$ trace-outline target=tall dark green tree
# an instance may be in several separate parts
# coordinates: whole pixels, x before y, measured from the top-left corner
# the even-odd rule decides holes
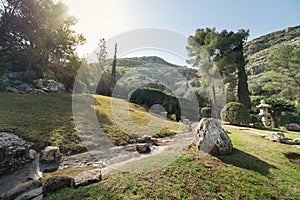
[[[190,59],[187,61],[191,64],[196,67],[200,67],[208,64],[213,71],[217,70],[223,79],[224,83],[227,84],[227,91],[228,97],[232,97],[237,87],[237,95],[238,101],[248,107],[250,107],[250,100],[246,73],[245,70],[245,58],[243,54],[243,46],[247,39],[250,32],[242,29],[235,33],[235,32],[225,30],[218,32],[214,29],[207,28],[205,29],[197,29],[195,35],[188,37],[188,48]],[[228,100],[230,101],[234,100],[229,98]],[[206,56],[203,51],[207,52]],[[204,54],[206,58],[203,57]]]
[[[112,74],[111,74],[113,79],[117,78],[116,77],[116,72],[117,58],[116,53],[117,55],[117,44],[116,42],[115,47],[114,56],[112,64]]]

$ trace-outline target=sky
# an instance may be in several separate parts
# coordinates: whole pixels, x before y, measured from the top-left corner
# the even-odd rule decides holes
[[[86,44],[78,48],[78,55],[90,55],[96,48],[100,38],[104,38],[109,41],[113,39],[119,39],[118,37],[127,32],[147,28],[153,28],[171,31],[176,35],[177,34],[187,38],[189,35],[193,35],[198,28],[214,27],[219,31],[226,29],[232,31],[236,31],[241,28],[250,30],[250,34],[248,41],[268,33],[290,27],[300,25],[300,0],[226,0],[158,0],[77,0],[62,0],[69,8],[69,14],[73,15],[78,18],[78,23],[74,28],[77,33],[82,33],[86,39]],[[141,48],[128,54],[124,53],[121,57],[152,55],[160,56],[170,62],[178,64],[184,64],[185,60],[179,56],[171,55],[172,50],[168,51],[145,49]],[[155,37],[154,35],[147,35],[144,37]]]

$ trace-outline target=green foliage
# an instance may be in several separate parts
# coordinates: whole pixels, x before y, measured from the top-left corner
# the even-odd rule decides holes
[[[300,124],[300,116],[295,113],[287,113],[283,114],[280,118],[279,125],[282,125],[280,126],[287,124],[293,123],[297,123]]]
[[[268,70],[270,70],[268,73],[271,80],[263,87],[268,90],[271,89],[280,90],[281,96],[287,99],[294,100],[299,100],[300,94],[300,72],[299,68],[300,64],[300,48],[295,48],[291,46],[287,45],[283,45],[278,48],[270,53],[267,58],[268,66]]]
[[[0,44],[1,48],[0,55],[0,60],[6,63],[1,68],[12,71],[34,72],[42,77],[43,73],[53,72],[56,79],[64,83],[67,88],[71,88],[73,79],[76,72],[80,65],[80,61],[75,52],[76,46],[82,44],[85,40],[83,36],[75,33],[71,28],[77,21],[75,18],[67,14],[67,7],[60,1],[42,1],[32,0],[28,1],[24,0],[16,1],[3,0],[2,3],[0,21],[0,35]]]
[[[272,124],[272,128],[278,128],[279,126],[279,124],[280,118],[283,112],[291,112],[295,111],[295,106],[291,103],[290,102],[279,98],[275,96],[271,96],[273,97],[267,98],[265,99],[266,103],[267,103],[271,105],[270,114],[271,112]]]
[[[247,124],[250,122],[250,116],[249,111],[243,104],[236,102],[231,102],[227,104],[226,104],[222,110],[221,113],[221,119],[226,122],[228,122],[232,124],[242,125]]]
[[[205,79],[207,85],[214,85],[214,80],[217,80],[218,73],[220,74],[225,84],[230,84],[227,88],[230,93],[234,94],[233,90],[236,90],[236,83],[238,82],[237,92],[238,100],[246,106],[250,108],[250,101],[247,81],[247,77],[245,71],[245,58],[243,54],[243,46],[250,32],[242,29],[235,33],[234,32],[225,30],[218,32],[214,29],[207,28],[205,29],[197,29],[195,35],[189,37],[188,42],[189,46],[187,48],[189,52],[190,59],[187,61],[195,67],[199,68],[200,76]]]
[[[210,118],[212,113],[212,111],[210,107],[203,107],[202,109],[201,107],[201,112],[200,116],[203,118]]]
[[[168,95],[156,89],[148,88],[140,88],[135,91],[132,94],[130,98],[130,102],[135,103],[139,105],[142,105],[149,109],[154,105],[157,104],[162,105],[171,117],[171,114],[175,114],[175,120],[180,120],[181,113],[180,112],[180,108],[179,101],[174,96]]]

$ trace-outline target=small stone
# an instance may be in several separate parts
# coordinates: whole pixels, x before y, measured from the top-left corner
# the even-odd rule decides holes
[[[100,169],[93,169],[95,170],[90,170],[82,172],[79,174],[74,178],[76,187],[81,186],[85,186],[94,183],[96,183],[102,180],[102,174]]]
[[[145,143],[141,143],[143,144],[136,144],[136,148],[137,152],[142,153],[147,153],[151,152],[151,150],[149,144]]]

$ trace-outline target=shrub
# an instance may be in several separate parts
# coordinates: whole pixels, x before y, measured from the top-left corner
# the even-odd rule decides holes
[[[209,107],[205,107],[201,108],[201,109],[200,113],[202,118],[210,118],[211,116],[211,108]]]
[[[249,111],[243,104],[236,102],[231,102],[227,104],[226,104],[222,110],[221,113],[221,118],[222,120],[230,123],[231,124],[235,124],[239,125],[248,124],[250,120],[250,116]]]
[[[296,115],[298,114],[292,113],[287,113],[283,115],[280,118],[279,124],[282,126],[283,125],[292,123],[296,123],[300,124],[300,116]]]

